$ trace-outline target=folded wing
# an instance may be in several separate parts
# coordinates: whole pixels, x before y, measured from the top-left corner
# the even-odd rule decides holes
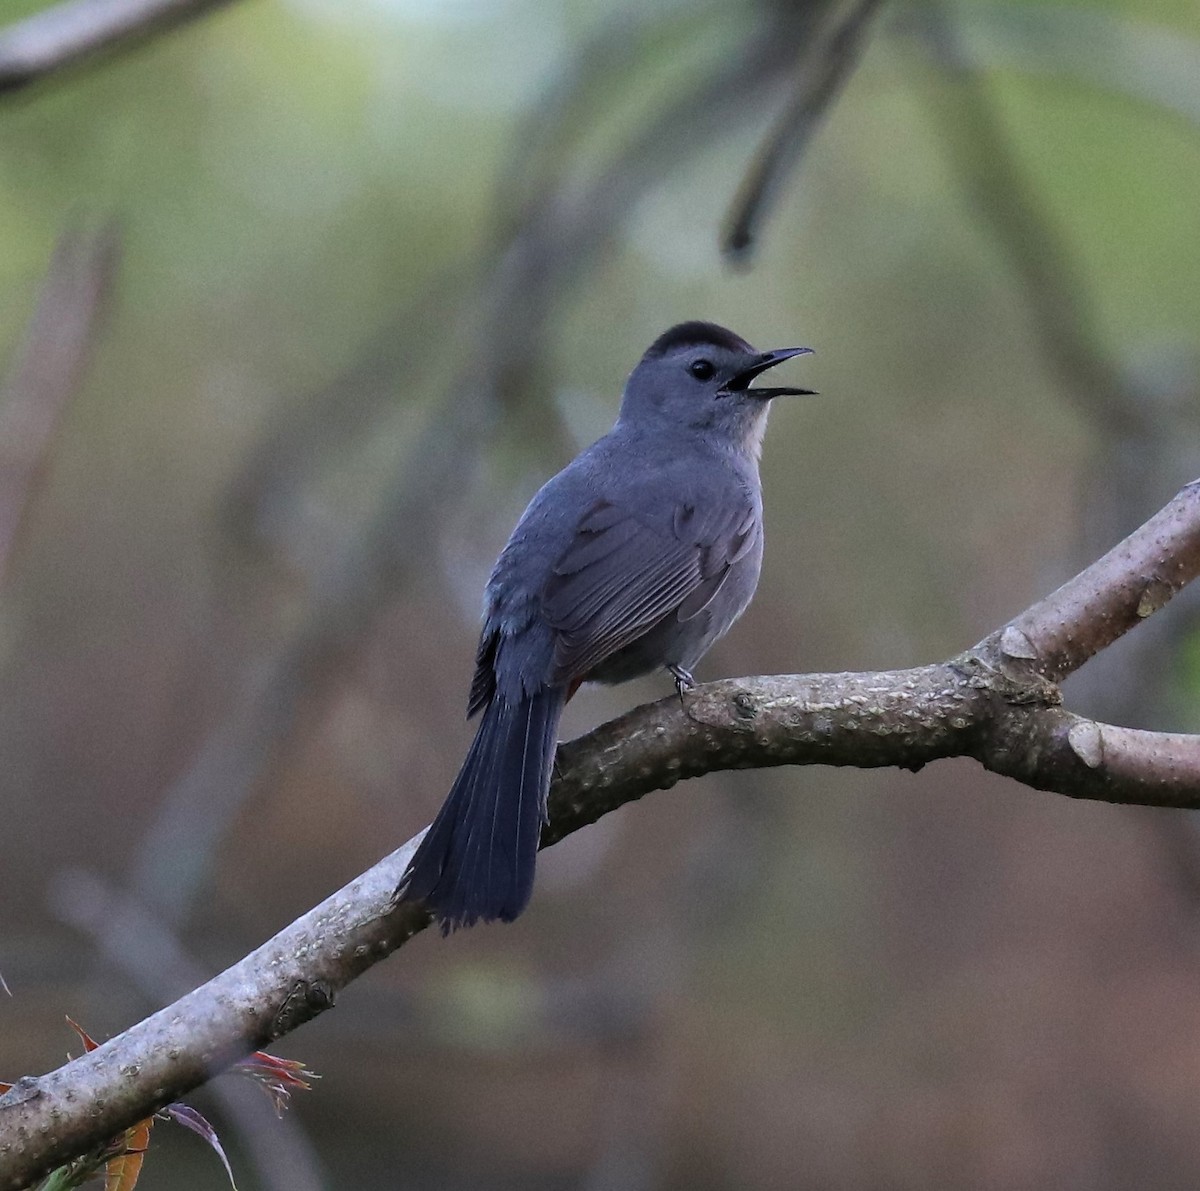
[[[734,564],[753,548],[759,529],[754,507],[747,493],[744,500],[703,504],[681,503],[673,509],[668,530],[631,511],[604,500],[597,501],[580,520],[571,543],[554,567],[542,597],[543,613],[556,634],[552,684],[567,683],[583,677],[609,657],[629,645],[670,615],[684,621],[701,613],[716,596]]]

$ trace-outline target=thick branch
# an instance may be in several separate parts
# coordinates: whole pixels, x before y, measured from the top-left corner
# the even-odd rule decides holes
[[[1049,676],[1061,676],[1160,606],[1200,568],[1200,488],[1190,484],[1170,505],[1092,567],[958,658],[913,670],[727,680],[636,709],[560,749],[545,846],[643,794],[713,770],[793,764],[920,767],[939,758],[965,755],[1032,786],[1087,799],[1200,808],[1200,737],[1144,732],[1098,724],[1067,713]],[[422,907],[390,899],[416,843],[414,839],[221,975],[96,1050],[41,1078],[26,1078],[0,1100],[0,1191],[24,1187],[36,1177],[182,1095],[250,1050],[267,1045],[333,1005],[337,991],[431,922]]]
[[[0,94],[19,89],[47,75],[103,51],[118,48],[195,17],[230,0],[68,0],[0,30]]]
[[[1014,716],[993,735],[982,759],[989,770],[1012,777],[1031,787],[1094,800],[1126,804],[1192,809],[1200,807],[1200,736],[1152,732],[1108,725],[1076,716],[1056,707]]]

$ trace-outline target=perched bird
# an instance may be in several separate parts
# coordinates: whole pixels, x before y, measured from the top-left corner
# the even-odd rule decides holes
[[[762,503],[758,461],[771,398],[812,393],[811,389],[752,387],[758,375],[809,348],[760,352],[723,327],[695,320],[671,328],[649,347],[627,381],[616,425],[541,488],[522,516],[489,579],[467,715],[482,713],[476,735],[445,803],[419,846],[396,892],[402,899],[423,901],[447,931],[480,920],[514,920],[529,903],[562,709],[582,682],[619,683],[662,667],[673,674],[680,692],[692,685],[691,669],[749,605],[758,581],[763,549]]]

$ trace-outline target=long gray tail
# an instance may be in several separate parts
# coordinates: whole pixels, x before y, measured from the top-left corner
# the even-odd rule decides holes
[[[405,900],[422,900],[438,918],[445,932],[483,920],[513,921],[525,908],[531,896],[541,828],[546,819],[546,802],[565,691],[548,687],[512,703],[497,694],[485,708],[474,741],[442,807],[406,870],[399,892]]]

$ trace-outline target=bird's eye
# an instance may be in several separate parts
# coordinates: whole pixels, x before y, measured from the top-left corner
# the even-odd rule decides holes
[[[705,382],[712,379],[716,370],[713,364],[707,359],[702,358],[693,361],[689,364],[688,369],[691,375],[696,379],[700,381]]]

